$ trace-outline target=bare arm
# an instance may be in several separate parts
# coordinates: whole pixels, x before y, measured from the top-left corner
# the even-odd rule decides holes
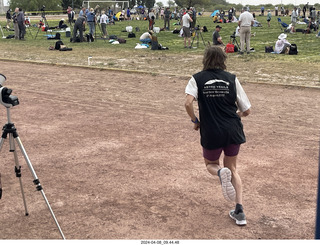
[[[239,117],[244,117],[248,116],[251,112],[251,110],[249,109],[243,112],[239,112],[241,111],[238,112]]]
[[[192,95],[188,95],[186,96],[185,107],[187,112],[191,119],[194,123],[194,129],[197,130],[200,128],[200,123],[194,112],[193,103],[193,102],[195,99]]]

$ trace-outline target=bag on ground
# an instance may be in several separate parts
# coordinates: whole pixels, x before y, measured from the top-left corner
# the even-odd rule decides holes
[[[297,47],[296,44],[291,44],[289,48],[289,55],[297,55],[298,53]]]

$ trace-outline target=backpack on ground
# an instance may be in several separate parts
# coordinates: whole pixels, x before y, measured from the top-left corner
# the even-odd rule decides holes
[[[65,44],[60,40],[55,43],[55,48],[56,50],[60,50],[62,44],[63,45]]]
[[[234,53],[235,51],[234,50],[234,46],[235,48],[234,44],[230,43],[229,42],[226,46],[225,52],[228,53]]]
[[[136,37],[135,33],[129,33],[128,36],[128,38],[135,38]]]
[[[274,46],[265,46],[265,53],[269,53],[274,52],[273,47]]]
[[[118,38],[117,42],[118,41],[121,45],[121,43],[126,43],[126,40],[122,38]]]
[[[115,39],[116,41],[117,37],[116,35],[111,35],[110,34],[109,39]]]
[[[298,53],[297,47],[296,44],[291,44],[289,48],[289,55],[297,55]]]
[[[94,42],[94,38],[92,34],[90,33],[88,34],[86,34],[87,42]]]

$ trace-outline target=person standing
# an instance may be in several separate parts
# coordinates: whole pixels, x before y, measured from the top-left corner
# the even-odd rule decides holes
[[[272,17],[270,9],[268,9],[267,19],[268,27],[270,27],[270,22]]]
[[[126,13],[126,17],[128,17],[125,19],[130,20],[131,20],[131,14],[130,9],[128,6]]]
[[[247,7],[244,7],[242,12],[239,18],[238,25],[241,28],[239,29],[240,35],[240,54],[243,54],[244,52],[244,45],[246,42],[246,51],[248,55],[250,52],[250,48],[251,28],[252,24],[253,26],[254,20],[253,15],[249,12],[247,11]]]
[[[82,16],[86,16],[86,8],[84,7],[82,7],[79,13],[79,16],[78,17]]]
[[[303,8],[303,18],[306,18],[307,5],[304,5]]]
[[[275,6],[275,16],[278,16],[278,6]]]
[[[189,16],[192,18],[193,22],[191,22],[191,29],[193,30],[197,27],[196,24],[196,19],[197,21],[196,15],[196,11],[195,7],[191,7],[193,8],[190,8],[190,10],[192,13],[193,14]]]
[[[186,48],[190,48],[191,50],[191,38],[190,23],[193,22],[193,21],[189,14],[189,8],[188,11],[183,15],[182,20],[182,25],[184,41],[184,47]],[[187,39],[188,41],[188,47],[187,44]]]
[[[235,75],[225,71],[226,67],[225,63],[227,56],[221,48],[214,46],[210,46],[206,48],[203,59],[203,70],[192,76],[187,85],[185,91],[186,95],[185,108],[192,121],[194,130],[200,130],[201,145],[203,149],[203,155],[205,164],[208,172],[214,176],[219,176],[223,194],[225,199],[236,203],[235,209],[229,212],[229,216],[236,221],[236,225],[246,225],[246,217],[244,213],[242,199],[242,184],[241,179],[237,171],[237,157],[240,149],[240,145],[246,141],[241,118],[249,115],[251,106],[250,102],[240,83]],[[196,117],[193,106],[193,101],[198,101],[199,113],[199,119]],[[224,152],[223,167],[220,166],[220,158],[222,151]]]
[[[104,10],[100,13],[102,14],[100,18],[100,23],[103,35],[103,38],[106,38],[107,34],[107,30],[106,28],[108,19],[107,15],[106,15]]]
[[[164,19],[164,9],[162,7],[160,10],[160,18],[163,19]]]
[[[170,22],[171,12],[168,6],[164,12],[164,27],[166,30],[170,30]]]
[[[293,12],[292,10],[291,19],[291,28],[290,33],[294,33],[295,32],[295,28],[297,21],[298,16],[297,12],[297,8],[295,6]]]
[[[11,9],[8,9],[6,13],[7,26],[6,26],[9,31],[10,28],[11,20],[12,18],[11,13]]]
[[[19,29],[19,40],[20,40],[24,41],[25,39],[24,40],[25,30],[25,17],[23,12],[21,8],[19,8],[19,12],[17,16],[17,21]]]
[[[77,31],[79,31],[80,42],[83,42],[83,32],[86,20],[86,19],[84,15],[80,16],[79,16],[76,21],[74,27],[73,33],[73,37],[72,42],[74,43],[76,40],[77,35]]]
[[[71,13],[72,9],[71,6],[68,6],[67,10],[68,22],[70,25],[72,23],[71,18]]]
[[[13,24],[15,35],[15,39],[19,39],[19,28],[17,18],[19,12],[19,8],[17,8],[19,7],[15,8],[15,10],[12,16]]]
[[[87,16],[87,20],[89,27],[89,35],[90,33],[92,37],[94,37],[95,29],[96,18],[95,16],[94,9],[92,8],[90,8],[90,12],[89,12],[85,15]]]
[[[71,26],[73,24],[74,20],[74,11],[73,10],[69,5],[67,11],[68,18],[68,22]]]
[[[149,17],[149,24],[148,28],[149,32],[151,30],[153,30],[155,22],[155,17],[153,14],[150,19]]]
[[[231,6],[230,9],[228,11],[228,18],[229,22],[231,22],[233,17],[233,9]]]

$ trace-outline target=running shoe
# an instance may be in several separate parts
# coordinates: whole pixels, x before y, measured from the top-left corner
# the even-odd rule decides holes
[[[222,188],[222,192],[225,199],[232,202],[235,201],[236,196],[236,192],[234,187],[231,182],[232,174],[229,168],[221,168],[219,171],[219,176]]]
[[[246,216],[245,216],[244,212],[240,212],[237,214],[235,214],[235,210],[231,210],[229,213],[230,218],[231,218],[236,221],[236,224],[240,226],[246,225],[247,224],[246,220]]]

